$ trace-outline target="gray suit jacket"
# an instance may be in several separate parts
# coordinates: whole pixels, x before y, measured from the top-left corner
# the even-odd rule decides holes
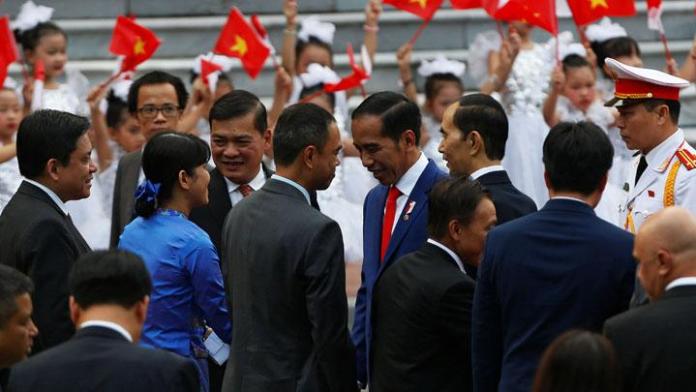
[[[223,231],[222,262],[227,264],[226,286],[234,323],[231,353],[222,389],[241,392],[264,391],[356,391],[354,350],[347,331],[347,306],[342,236],[338,224],[310,206],[300,191],[281,181],[270,179],[264,187],[236,205],[227,216]]]
[[[138,181],[141,170],[142,149],[127,154],[121,158],[118,164],[113,194],[112,219],[110,241],[110,248],[117,248],[120,235],[125,227],[134,218],[134,194],[138,185]]]

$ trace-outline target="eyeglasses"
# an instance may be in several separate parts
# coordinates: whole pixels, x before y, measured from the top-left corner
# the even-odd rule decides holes
[[[154,119],[160,111],[164,117],[169,118],[177,117],[179,115],[180,109],[178,106],[172,105],[164,105],[161,107],[157,107],[152,105],[148,105],[138,109],[137,111],[142,118],[147,119]]]

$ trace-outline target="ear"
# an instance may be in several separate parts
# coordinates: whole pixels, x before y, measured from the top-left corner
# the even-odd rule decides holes
[[[669,109],[667,105],[661,105],[657,108],[658,118],[658,123],[659,125],[663,125],[669,121],[670,120],[670,116]]]
[[[263,133],[262,138],[263,138],[264,150],[271,148],[272,144],[272,132],[271,128],[269,128]]]
[[[475,156],[481,152],[485,152],[485,148],[483,139],[480,133],[475,130],[471,130],[467,136],[470,146],[470,155]]]
[[[55,180],[53,181],[58,181],[60,176],[60,169],[62,165],[57,159],[53,158],[52,158],[47,161],[45,168],[46,173],[50,179]]]
[[[551,190],[552,188],[550,180],[550,177],[547,171],[545,169],[544,171],[544,177],[545,185],[547,189]]]
[[[400,140],[404,143],[406,147],[417,147],[416,139],[416,135],[414,131],[410,129],[409,129],[401,133]]]
[[[69,299],[69,309],[71,321],[76,325],[80,318],[81,312],[81,310],[79,306],[76,302],[74,296],[70,296]]]
[[[305,166],[309,168],[310,169],[314,168],[315,162],[314,162],[318,156],[319,152],[316,147],[317,146],[311,145],[308,146],[303,149],[303,159]]]
[[[658,275],[664,278],[668,276],[673,270],[674,259],[670,253],[662,249],[658,251],[657,255],[658,271]]]
[[[187,174],[185,170],[180,170],[178,174],[178,182],[180,187],[185,190],[189,190],[191,186],[191,177]]]
[[[453,219],[448,222],[448,233],[451,238],[456,242],[460,241],[463,235],[464,229],[461,224],[457,219]]]
[[[143,324],[146,318],[147,314],[147,310],[149,306],[150,297],[146,295],[143,299],[135,304],[135,315],[137,320],[139,324]]]
[[[27,63],[31,65],[35,64],[34,63],[34,52],[33,50],[25,49],[23,51],[24,57]]]

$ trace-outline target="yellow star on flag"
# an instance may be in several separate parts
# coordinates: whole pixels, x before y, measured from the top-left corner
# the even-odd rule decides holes
[[[607,0],[590,0],[590,3],[591,9],[595,9],[599,7],[608,8]]]
[[[418,3],[419,6],[424,9],[426,8],[428,1],[429,0],[410,0],[410,3]]]
[[[134,55],[146,54],[145,53],[145,43],[139,36],[137,37],[133,47],[133,51]]]
[[[231,48],[230,46],[230,50],[237,53],[242,57],[247,53],[248,49],[246,41],[241,37],[239,35],[235,36],[235,43]]]

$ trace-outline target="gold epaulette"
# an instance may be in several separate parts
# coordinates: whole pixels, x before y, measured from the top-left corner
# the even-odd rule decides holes
[[[680,148],[676,153],[676,155],[686,169],[689,170],[696,168],[696,156],[689,150],[684,148]]]

